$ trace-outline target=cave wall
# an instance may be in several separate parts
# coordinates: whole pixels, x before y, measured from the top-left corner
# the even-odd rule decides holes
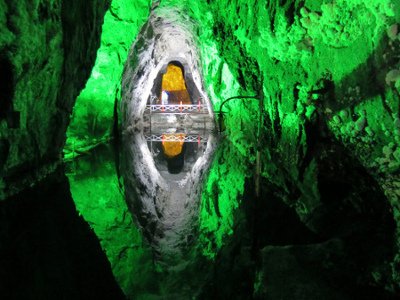
[[[211,25],[200,32],[201,44],[206,48],[203,67],[210,93],[218,100],[236,94],[256,94],[262,81],[265,108],[262,139],[262,174],[265,180],[263,190],[276,191],[268,196],[278,198],[294,210],[304,225],[322,237],[327,235],[327,228],[320,223],[322,219],[331,219],[329,211],[321,214],[321,210],[329,206],[333,213],[337,209],[352,211],[368,224],[367,210],[375,212],[370,216],[372,227],[392,228],[390,224],[395,217],[399,241],[398,171],[399,55],[399,36],[398,27],[400,7],[398,1],[268,1],[222,1],[208,1],[202,15],[193,11],[193,17]],[[226,119],[228,139],[246,161],[255,162],[256,105],[249,103],[232,103]],[[398,289],[399,256],[390,261],[377,263],[361,281],[384,286],[392,291]],[[224,167],[216,166],[218,177],[210,176],[206,186],[218,185],[205,200],[204,207],[217,207],[214,200],[230,186],[226,175],[237,169],[237,159],[231,159],[225,152]],[[224,224],[225,217],[209,208],[204,210],[204,215],[212,217],[218,232]],[[347,233],[330,231],[332,235],[348,235],[353,226],[344,213],[335,216],[345,222],[340,225],[349,227]],[[210,230],[205,238],[214,246],[221,238]],[[254,168],[250,164],[239,176],[252,177]],[[243,197],[230,197],[230,207],[241,204]],[[366,197],[370,186],[379,191],[372,200]],[[373,177],[372,182],[355,182],[353,177]],[[352,185],[350,196],[338,193],[347,186]],[[228,222],[231,230],[224,230],[227,235],[235,231],[235,222]],[[375,218],[382,218],[382,224],[371,220]],[[349,176],[353,168],[361,171]],[[240,196],[240,186],[233,185]],[[390,242],[381,248],[395,246]],[[217,46],[217,53],[208,49]],[[346,206],[344,201],[352,204]]]
[[[117,121],[113,118],[118,118],[117,111],[120,99],[120,85],[123,67],[131,45],[135,39],[140,29],[149,16],[151,1],[147,0],[136,1],[118,0],[113,0],[108,11],[106,13],[102,30],[101,45],[97,53],[97,58],[89,79],[85,87],[77,98],[71,118],[71,123],[68,128],[66,145],[64,149],[64,155],[67,159],[100,143],[108,141],[112,135]]]
[[[65,142],[65,133],[76,97],[84,86],[92,68],[99,43],[104,14],[109,4],[106,0],[77,1],[58,1],[0,1],[0,63],[2,99],[1,104],[0,129],[0,199],[16,192],[23,186],[28,186],[54,169],[55,163],[61,159],[61,151]]]

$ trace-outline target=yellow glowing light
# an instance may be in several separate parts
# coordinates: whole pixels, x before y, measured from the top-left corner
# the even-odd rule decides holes
[[[177,91],[186,90],[185,80],[184,79],[182,70],[180,67],[173,64],[169,64],[167,68],[167,72],[163,75],[162,85],[162,89],[168,91]]]
[[[187,90],[184,77],[182,68],[172,63],[167,66],[167,72],[163,75],[162,82],[162,91],[167,91],[169,96],[168,99],[168,104],[191,104],[190,96]]]
[[[182,151],[184,142],[185,134],[179,133],[181,134],[164,134],[162,137],[162,146],[164,154],[169,158],[171,158],[175,157],[181,153]],[[170,141],[173,140],[175,141]]]

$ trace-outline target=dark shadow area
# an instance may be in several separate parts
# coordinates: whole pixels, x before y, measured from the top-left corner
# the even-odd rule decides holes
[[[384,286],[389,280],[391,271],[388,263],[392,261],[395,253],[393,248],[394,242],[395,224],[390,204],[378,184],[355,159],[351,158],[344,147],[333,142],[320,153],[318,160],[318,187],[320,194],[321,206],[313,212],[308,223],[327,239],[334,238],[341,240],[341,251],[334,252],[323,268],[330,272],[324,276],[336,287],[340,288],[354,299],[396,299],[397,297],[384,291],[380,286]],[[378,283],[373,283],[372,274],[380,273]]]
[[[269,294],[270,299],[292,299],[295,294],[297,299],[398,299],[398,295],[387,292],[383,287],[390,282],[391,271],[389,262],[393,261],[395,224],[389,203],[378,184],[355,159],[348,155],[343,146],[328,138],[321,138],[316,140],[313,156],[317,162],[318,169],[317,184],[319,192],[319,206],[309,213],[309,218],[303,223],[297,218],[294,210],[286,206],[279,198],[279,193],[267,193],[258,203],[255,215],[258,219],[255,225],[256,250],[261,250],[261,268],[267,289],[255,298],[260,299]],[[372,274],[379,274],[379,279],[375,280]],[[298,199],[294,194],[288,198]],[[263,184],[267,191],[272,189]],[[319,238],[313,240],[313,235]],[[287,244],[281,243],[286,240]]]
[[[12,102],[14,94],[14,76],[13,67],[9,59],[3,56],[5,55],[0,54],[0,87],[2,98],[0,102],[0,119],[6,118],[7,114],[12,108]]]
[[[183,148],[182,152],[176,156],[171,158],[166,158],[167,162],[167,168],[169,173],[172,174],[177,174],[181,173],[184,167],[184,163],[185,157],[184,159],[185,148]]]
[[[12,129],[19,128],[20,124],[20,113],[13,110],[13,101],[15,89],[14,76],[14,68],[10,60],[2,53],[0,53],[0,89],[1,93],[0,110],[0,119],[6,119],[7,124],[8,128]]]
[[[6,162],[8,158],[10,148],[10,144],[8,140],[6,139],[0,139],[0,174],[2,174],[4,165]]]
[[[300,219],[294,208],[286,204],[281,198],[279,189],[268,184],[264,177],[261,182],[262,187],[260,199],[258,199],[254,193],[254,179],[247,180],[245,185],[244,204],[244,208],[248,215],[248,219],[252,221],[253,243],[253,249],[257,251],[267,245],[276,245],[278,246],[317,243],[322,241],[322,238],[308,228]]]
[[[112,274],[109,262],[101,249],[99,242],[87,223],[77,213],[70,194],[68,181],[60,168],[56,173],[50,176],[45,182],[4,201],[0,205],[0,298],[5,299],[125,299]]]
[[[256,280],[256,272],[261,262],[260,253],[261,249],[268,245],[280,246],[316,243],[321,239],[301,222],[294,209],[285,204],[270,188],[266,189],[268,185],[264,179],[262,183],[263,188],[261,198],[257,199],[254,193],[254,179],[250,178],[245,181],[245,190],[241,207],[235,213],[234,220],[236,220],[234,233],[228,244],[219,252],[213,268],[212,278],[203,289],[200,299],[254,299],[254,288]],[[271,272],[268,276],[277,276]],[[289,280],[287,276],[282,282]],[[267,298],[271,300],[280,298]]]
[[[254,178],[247,179],[242,204],[234,215],[233,235],[217,255],[212,275],[203,289],[200,299],[284,299],[309,300],[330,299],[334,300],[399,299],[399,294],[388,292],[383,288],[391,283],[391,264],[394,258],[395,224],[390,205],[379,185],[356,160],[349,155],[347,150],[328,135],[322,134],[318,124],[310,125],[315,137],[310,155],[317,165],[317,178],[315,184],[318,188],[319,196],[315,201],[319,204],[314,210],[308,212],[308,218],[300,219],[296,210],[286,202],[301,199],[302,194],[298,187],[304,183],[295,181],[288,175],[285,181],[286,191],[270,183],[264,178],[261,183],[261,195],[258,199],[254,192]],[[301,181],[308,175],[303,174]]]
[[[251,224],[246,218],[244,210],[240,209],[235,211],[234,218],[235,222],[233,235],[222,249],[218,253],[213,263],[210,267],[210,274],[201,290],[198,299],[204,300],[213,299],[253,299],[254,284],[255,280],[256,262],[252,256],[252,239]]]

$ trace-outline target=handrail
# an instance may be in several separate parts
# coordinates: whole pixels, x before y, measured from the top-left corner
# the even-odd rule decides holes
[[[189,135],[181,134],[183,135],[171,134],[158,134],[160,135],[155,134],[151,134],[149,135],[145,135],[145,137],[146,141],[167,142],[196,142],[198,143],[205,142],[207,138],[201,135]]]
[[[229,101],[237,99],[251,99],[260,101],[261,99],[260,95],[251,96],[237,95],[239,96],[235,96],[228,98],[221,103],[219,111],[217,112],[219,115],[218,121],[219,125],[219,131],[221,134],[222,130],[223,114],[224,113],[226,113],[222,111],[223,106]]]
[[[249,99],[260,100],[260,96],[258,95],[253,96],[249,96],[237,95],[239,96],[234,96],[227,99],[222,102],[220,106],[220,110],[218,111],[222,112],[222,108],[224,104],[231,100],[238,99]]]
[[[263,102],[264,98],[263,93],[261,95],[251,96],[246,96],[240,95],[231,97],[223,101],[220,106],[219,115],[219,131],[221,134],[222,130],[223,114],[222,107],[229,101],[236,99],[249,99],[258,100],[260,109],[259,110],[259,117],[257,137],[256,161],[255,180],[255,189],[256,199],[260,198],[260,188],[261,166],[261,134],[263,119],[263,114],[264,104]]]
[[[155,104],[151,105],[146,105],[145,112],[156,113],[192,113],[196,114],[197,113],[206,114],[208,113],[208,109],[207,105],[203,104],[194,105],[192,104]]]

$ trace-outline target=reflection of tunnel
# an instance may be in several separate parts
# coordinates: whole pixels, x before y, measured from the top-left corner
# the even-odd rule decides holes
[[[198,217],[201,201],[202,180],[207,175],[216,144],[216,138],[211,132],[215,127],[211,103],[204,86],[197,58],[199,54],[196,44],[186,43],[189,33],[184,31],[180,26],[173,27],[175,31],[164,30],[164,25],[143,27],[143,36],[147,38],[147,42],[154,45],[154,49],[163,49],[152,56],[143,55],[137,66],[129,63],[135,61],[128,59],[124,71],[123,80],[126,84],[122,91],[122,109],[128,113],[122,115],[123,130],[130,127],[135,129],[123,135],[123,172],[126,200],[134,217],[154,251],[155,260],[167,270],[179,269],[188,262],[190,250],[193,249],[195,229],[199,226]],[[142,48],[148,51],[152,46]],[[165,20],[155,18],[156,22]],[[178,296],[169,298],[182,299]],[[164,36],[158,38],[159,33]]]
[[[167,157],[168,172],[172,174],[179,174],[182,170],[184,166],[184,160],[185,162],[184,155],[184,148],[186,147],[183,147],[182,151],[177,155],[171,158]]]
[[[197,159],[203,155],[206,147],[205,143],[198,144],[200,143],[178,141],[168,142],[162,141],[160,142],[149,142],[148,146],[153,155],[157,169],[161,171],[169,170],[167,171],[171,174],[178,174],[182,172],[186,173],[190,171]],[[183,134],[175,134],[174,136],[183,136]],[[171,137],[172,135],[166,134],[165,136]],[[173,155],[169,155],[167,154],[173,152]],[[169,147],[168,151],[165,147]]]
[[[179,138],[179,141],[166,141],[163,137],[162,145],[162,149],[168,165],[168,171],[172,174],[176,174],[181,172],[183,168],[184,164],[185,149],[184,134],[173,134],[174,136]],[[162,135],[164,136],[170,137],[170,135]]]

